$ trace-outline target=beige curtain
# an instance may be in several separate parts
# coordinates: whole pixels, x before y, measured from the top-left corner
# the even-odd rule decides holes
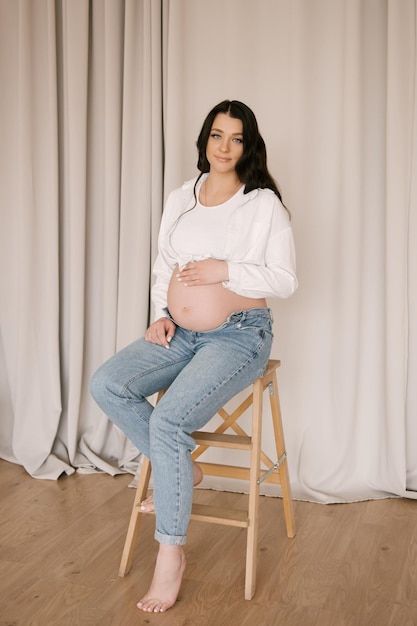
[[[162,172],[161,7],[159,2],[130,0],[37,0],[0,0],[2,110],[1,115],[1,209],[2,213],[1,246],[2,281],[1,288],[1,457],[23,464],[33,477],[56,478],[64,471],[100,469],[113,473],[128,468],[138,452],[97,409],[88,394],[88,382],[93,370],[117,349],[143,333],[149,317],[149,279],[162,205]]]
[[[8,85],[1,93],[1,259],[2,263],[0,368],[1,380],[1,456],[22,463],[33,476],[56,477],[63,471],[100,469],[111,473],[133,469],[136,451],[93,405],[86,388],[93,369],[110,354],[144,331],[147,322],[150,274],[163,195],[196,173],[195,141],[203,118],[211,106],[225,98],[240,98],[254,109],[267,144],[270,165],[292,214],[297,249],[300,289],[289,301],[270,301],[275,316],[273,356],[283,360],[279,381],[294,496],[327,503],[397,495],[412,497],[417,489],[417,296],[416,119],[416,0],[205,0],[28,2],[0,0],[1,85]],[[267,450],[271,432],[264,432]]]
[[[300,283],[299,291],[287,302],[273,301],[276,337],[272,355],[283,359],[280,383],[286,434],[294,492],[298,497],[327,502],[408,494],[417,489],[417,455],[414,443],[417,428],[416,255],[412,242],[416,240],[416,2],[412,0],[277,0],[210,2],[210,12],[203,0],[171,3],[170,19],[176,24],[175,36],[170,37],[168,56],[178,61],[171,65],[167,98],[183,105],[175,126],[190,146],[208,105],[228,96],[242,99],[255,109],[269,150],[270,165],[281,186],[286,201],[293,214]],[[173,163],[179,141],[179,134],[166,142],[166,177],[172,187],[179,182],[177,161]],[[195,155],[189,151],[182,171],[192,173]]]

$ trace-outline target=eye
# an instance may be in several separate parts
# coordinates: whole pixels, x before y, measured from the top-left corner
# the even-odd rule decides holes
[[[215,139],[221,139],[221,135],[220,135],[217,133],[211,133],[211,135],[210,136]]]
[[[243,144],[243,140],[244,139],[240,138],[235,137],[234,139],[233,137],[233,141],[236,143]]]

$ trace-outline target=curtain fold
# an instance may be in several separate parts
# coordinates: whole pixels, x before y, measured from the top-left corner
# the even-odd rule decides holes
[[[63,399],[63,408],[59,431],[59,450],[66,448],[70,463],[77,463],[78,432],[80,424],[80,403],[84,366],[83,360],[85,333],[86,278],[85,274],[87,243],[86,222],[88,175],[87,171],[89,140],[88,112],[89,94],[89,65],[90,39],[89,4],[79,0],[58,3],[57,19],[60,48],[58,74],[59,109],[58,113],[59,129],[59,158],[60,258],[60,341],[61,379]]]
[[[325,503],[391,496],[415,497],[417,490],[417,389],[417,254],[415,244],[417,233],[417,121],[416,0],[375,0],[211,0],[209,12],[203,0],[0,0],[0,209],[0,313],[0,457],[22,464],[31,475],[48,479],[76,471],[134,472],[139,453],[96,407],[87,390],[92,372],[109,356],[144,332],[150,316],[149,290],[163,200],[168,192],[196,174],[196,139],[207,110],[224,98],[241,99],[254,109],[268,148],[269,165],[290,208],[296,241],[300,289],[289,301],[270,301],[275,318],[272,357],[282,359],[279,384],[294,496]],[[266,453],[268,449],[271,433],[265,432]],[[232,482],[220,485],[233,490]]]
[[[417,392],[415,382],[417,378],[417,343],[416,339],[417,323],[417,271],[416,240],[417,201],[416,192],[417,170],[416,152],[417,148],[417,48],[416,44],[417,24],[417,14],[416,3],[411,0],[397,3],[392,0],[388,3],[387,107],[386,232],[386,300],[384,309],[387,321],[386,380],[386,419],[385,423],[387,435],[384,458],[388,460],[387,477],[393,474],[392,459],[396,458],[396,465],[399,471],[394,487],[417,491],[417,455],[414,443],[417,432]],[[403,414],[402,429],[397,427]]]
[[[408,227],[407,250],[408,257],[407,272],[407,370],[406,374],[407,379],[405,409],[406,417],[406,446],[407,488],[417,492],[417,459],[415,443],[417,439],[417,386],[415,382],[417,378],[417,329],[415,320],[417,320],[417,247],[415,243],[417,239],[417,42],[417,10],[415,7],[414,16],[410,10],[410,25],[411,31],[410,38],[412,61],[410,86],[411,90],[411,113],[409,142],[409,155],[408,212]]]

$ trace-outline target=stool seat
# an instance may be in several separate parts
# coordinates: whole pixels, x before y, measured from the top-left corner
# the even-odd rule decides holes
[[[191,520],[239,527],[247,529],[246,567],[245,580],[245,599],[251,600],[255,592],[256,581],[259,502],[259,487],[263,481],[281,485],[282,497],[287,536],[291,538],[295,536],[295,525],[289,477],[276,374],[281,361],[270,359],[264,374],[253,383],[251,392],[231,414],[223,407],[217,412],[223,421],[214,431],[197,431],[191,434],[197,444],[191,458],[195,461],[209,448],[214,447],[246,451],[250,453],[249,467],[197,461],[205,475],[244,480],[249,482],[249,497],[248,508],[241,510],[193,503]],[[119,576],[125,576],[130,569],[139,528],[141,515],[150,513],[140,511],[140,505],[147,494],[151,472],[151,465],[147,457],[142,457],[142,465],[119,571]],[[268,388],[269,392],[271,415],[274,435],[277,460],[270,459],[262,450],[262,416],[264,391]],[[252,406],[252,428],[249,436],[238,422],[239,418]],[[165,391],[158,393],[158,401]],[[224,432],[232,429],[233,434]]]

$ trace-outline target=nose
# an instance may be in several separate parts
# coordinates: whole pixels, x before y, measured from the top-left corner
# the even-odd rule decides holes
[[[229,150],[229,142],[227,138],[223,138],[220,145],[220,150],[223,152],[228,152]]]

